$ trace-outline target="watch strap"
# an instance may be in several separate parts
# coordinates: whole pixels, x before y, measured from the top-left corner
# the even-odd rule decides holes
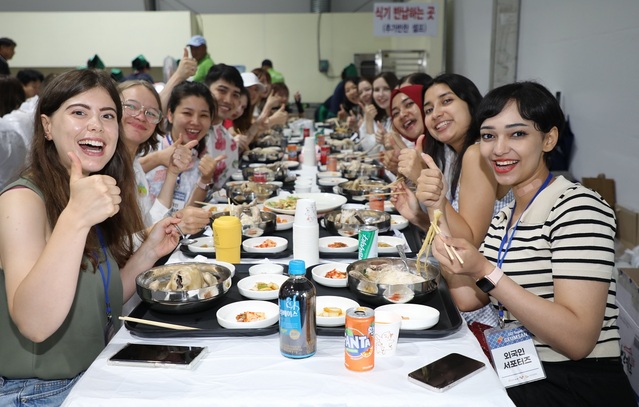
[[[503,271],[498,267],[496,266],[491,273],[476,281],[476,285],[483,291],[487,293],[496,287],[496,286],[500,280],[504,275]]]

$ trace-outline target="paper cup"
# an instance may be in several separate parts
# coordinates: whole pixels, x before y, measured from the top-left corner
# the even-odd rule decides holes
[[[401,315],[388,311],[375,311],[375,353],[376,357],[385,357],[394,355],[396,351],[401,323]]]
[[[296,205],[295,217],[294,224],[302,226],[307,225],[317,225],[317,217],[316,202],[311,199],[302,198],[297,200]]]

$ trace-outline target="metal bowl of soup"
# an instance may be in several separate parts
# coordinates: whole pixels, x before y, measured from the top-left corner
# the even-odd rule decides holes
[[[431,295],[437,289],[441,276],[439,267],[432,263],[421,263],[419,276],[406,271],[400,258],[385,257],[361,260],[351,263],[347,269],[348,287],[356,296],[358,300],[375,306],[387,304],[402,303],[420,303]],[[416,259],[407,259],[408,268],[416,271]]]
[[[230,288],[232,283],[232,272],[225,266],[216,264],[189,262],[158,266],[150,269],[136,276],[136,290],[143,302],[147,303],[152,310],[168,313],[186,313],[195,312],[207,309],[213,305],[216,300],[224,296]]]

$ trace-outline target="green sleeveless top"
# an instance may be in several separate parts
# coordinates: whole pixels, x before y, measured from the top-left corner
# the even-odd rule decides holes
[[[87,369],[104,348],[104,328],[107,322],[104,289],[101,274],[87,261],[89,267],[85,270],[79,270],[78,282],[74,301],[66,319],[56,332],[43,342],[35,343],[22,336],[10,317],[8,310],[4,270],[0,269],[0,376],[12,379],[29,378],[52,379],[63,379],[72,378]],[[109,253],[111,272],[109,292],[114,325],[117,331],[121,325],[118,316],[122,314],[123,289],[118,265]],[[24,178],[6,187],[3,192],[14,187],[27,187],[42,196],[40,190],[32,183]],[[56,273],[56,263],[50,265],[50,273]],[[104,261],[101,266],[107,276],[107,267]]]

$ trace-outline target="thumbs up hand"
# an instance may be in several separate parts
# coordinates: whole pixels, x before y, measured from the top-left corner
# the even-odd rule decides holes
[[[414,183],[417,183],[417,179],[420,177],[421,170],[427,168],[421,156],[423,152],[423,143],[425,136],[422,134],[417,140],[414,148],[403,148],[399,155],[398,172]]]
[[[437,166],[433,159],[429,155],[421,153],[421,157],[426,168],[421,171],[416,183],[417,185],[416,195],[419,201],[423,203],[430,208],[444,210],[444,205],[446,201],[446,194],[448,190],[448,186],[441,171]]]
[[[84,226],[89,228],[104,221],[119,212],[121,200],[120,193],[120,189],[116,184],[116,180],[110,176],[104,175],[88,175],[84,174],[80,158],[73,152],[69,152],[68,156],[71,162],[70,177],[70,198],[67,208],[71,208],[72,213],[76,216],[79,221],[84,223]]]
[[[183,144],[183,136],[181,133],[178,139],[170,148],[172,152],[168,168],[173,174],[178,175],[187,169],[193,160],[194,158],[191,150],[197,146],[198,142],[197,140],[192,140],[185,144]]]

